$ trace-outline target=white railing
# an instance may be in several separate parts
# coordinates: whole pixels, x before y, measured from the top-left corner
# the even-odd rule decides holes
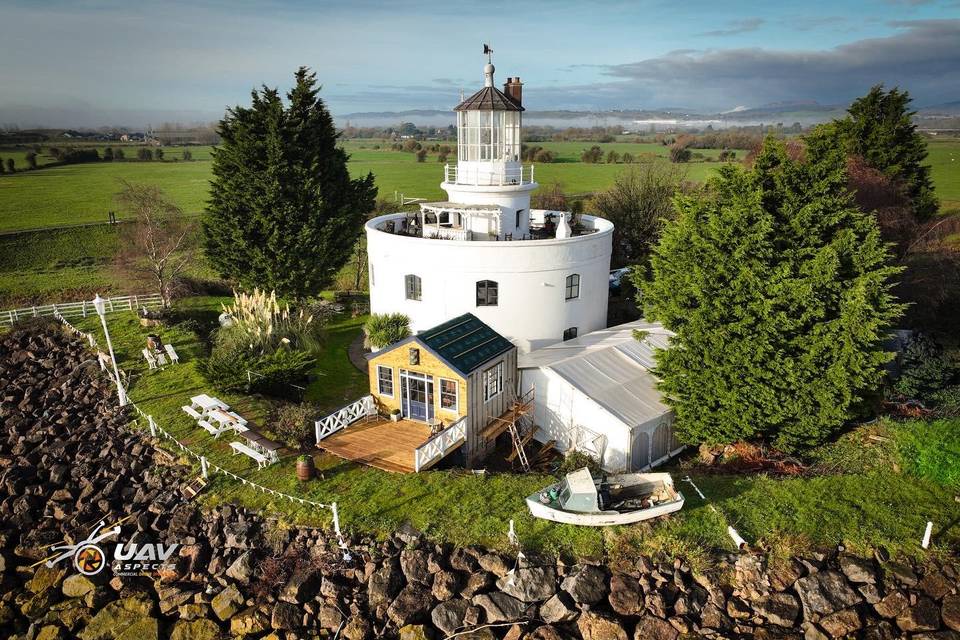
[[[55,317],[79,316],[85,317],[96,312],[91,300],[77,302],[59,303],[47,305],[27,307],[0,311],[0,325],[6,325],[11,326],[18,321],[25,319],[50,316]],[[162,297],[158,294],[138,295],[120,296],[104,299],[106,312],[110,312],[126,310],[134,311],[143,307],[157,307],[162,305]]]
[[[530,184],[534,182],[534,165],[513,167],[504,167],[494,170],[468,169],[461,172],[457,165],[446,164],[445,169],[445,182],[450,183],[480,186],[500,186],[524,184]]]
[[[315,422],[315,428],[316,440],[318,444],[323,439],[364,417],[375,415],[377,411],[375,402],[372,395],[368,395],[336,411],[324,418]]]
[[[470,230],[461,228],[426,226],[423,230],[422,237],[427,238],[457,240],[471,240]]]
[[[464,443],[466,439],[466,433],[467,417],[465,416],[428,440],[414,451],[415,471],[418,472],[431,464],[435,461],[441,459],[457,447]]]

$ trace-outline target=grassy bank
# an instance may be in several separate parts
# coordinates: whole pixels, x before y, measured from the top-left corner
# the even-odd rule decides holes
[[[680,554],[703,566],[713,550],[734,550],[725,530],[730,524],[754,545],[781,555],[842,543],[862,553],[881,546],[896,555],[923,556],[920,541],[926,520],[934,521],[934,553],[960,549],[960,505],[953,500],[960,487],[954,469],[960,468],[960,422],[886,422],[856,431],[814,452],[815,473],[808,477],[774,478],[762,474],[740,475],[707,473],[693,468],[671,469],[688,502],[676,516],[636,526],[606,529],[578,528],[530,518],[522,498],[553,480],[550,476],[501,474],[482,476],[456,470],[437,470],[419,474],[391,474],[318,454],[322,478],[303,484],[294,479],[295,453],[289,451],[278,464],[260,471],[244,456],[231,456],[227,438],[215,441],[179,410],[193,394],[214,392],[269,435],[269,399],[215,392],[201,378],[196,365],[206,349],[193,330],[213,327],[221,298],[193,298],[181,303],[182,316],[192,322],[159,329],[162,338],[175,344],[183,359],[181,364],[149,372],[139,356],[147,332],[130,313],[110,316],[110,326],[121,365],[131,374],[130,397],[186,445],[233,472],[271,488],[316,501],[339,501],[345,526],[353,530],[384,536],[408,521],[438,540],[505,548],[507,522],[513,518],[525,547],[582,556],[631,555],[638,552]],[[307,397],[329,411],[365,393],[365,378],[347,360],[346,347],[359,332],[362,319],[343,316],[332,322]],[[325,524],[329,514],[293,504],[216,475],[204,499],[210,503],[237,502],[275,514],[290,522]],[[690,473],[711,503],[703,502],[681,478]],[[96,323],[88,320],[86,328],[97,331]]]

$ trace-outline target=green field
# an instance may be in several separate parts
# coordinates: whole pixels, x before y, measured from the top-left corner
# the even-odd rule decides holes
[[[120,180],[156,184],[187,213],[197,213],[202,210],[209,188],[211,147],[190,147],[194,160],[189,162],[177,160],[182,154],[183,147],[165,147],[165,161],[141,162],[132,161],[61,166],[0,176],[0,231],[6,231],[106,221],[109,211],[117,209],[113,197],[120,189]],[[344,146],[351,155],[350,170],[356,177],[371,172],[375,175],[381,198],[394,200],[395,192],[411,197],[438,199],[445,197],[440,185],[444,175],[434,153],[423,163],[417,163],[413,154],[385,149],[373,149],[375,141],[347,141]],[[584,164],[579,162],[580,152],[591,145],[585,143],[549,142],[538,144],[557,153],[558,163],[536,165],[536,178],[542,184],[561,183],[567,192],[576,194],[589,193],[609,186],[626,165]],[[657,144],[610,143],[600,145],[604,150],[656,156],[656,161],[666,162],[667,148]],[[689,180],[702,181],[720,165],[715,162],[694,162],[685,166]],[[0,152],[0,157],[17,157],[19,166],[25,166],[23,159],[24,151]],[[703,150],[704,156],[715,157],[719,150]],[[134,147],[127,150],[128,158],[137,152]],[[51,159],[40,156],[41,163]]]
[[[184,147],[164,147],[166,161],[97,163],[54,167],[0,176],[0,232],[105,221],[109,211],[116,209],[114,195],[120,190],[120,180],[156,184],[187,213],[202,211],[209,188],[211,147],[189,147],[194,159],[189,162],[179,161]],[[356,176],[374,173],[381,199],[393,200],[398,192],[410,197],[440,199],[446,196],[440,188],[443,173],[434,153],[424,162],[418,164],[413,154],[388,149],[386,142],[373,140],[348,140],[343,145],[351,155],[350,170]],[[556,154],[557,162],[536,164],[535,177],[543,186],[559,182],[569,194],[586,194],[608,187],[629,164],[586,164],[579,162],[580,153],[593,144],[584,142],[533,142]],[[938,194],[947,209],[960,207],[960,139],[930,141],[930,161]],[[667,162],[668,148],[660,144],[615,142],[599,144],[603,151],[629,152],[643,161]],[[682,166],[689,181],[703,182],[721,165],[717,162],[695,161]],[[20,166],[25,166],[23,150],[0,152],[0,157],[14,157]],[[707,158],[716,159],[719,149],[694,150]],[[128,157],[135,155],[137,147],[126,147]],[[41,163],[51,159],[39,156]],[[746,154],[740,149],[738,159]]]

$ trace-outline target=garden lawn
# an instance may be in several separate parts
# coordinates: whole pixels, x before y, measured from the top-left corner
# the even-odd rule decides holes
[[[785,555],[841,543],[861,553],[882,546],[895,555],[924,556],[920,542],[927,519],[935,522],[933,554],[960,547],[960,504],[955,503],[956,479],[948,473],[960,459],[955,433],[960,432],[960,420],[932,428],[926,422],[888,423],[859,430],[816,452],[823,475],[778,479],[761,475],[691,474],[717,511],[713,511],[682,479],[691,469],[673,469],[675,481],[687,498],[683,510],[674,516],[639,525],[607,529],[579,528],[530,518],[522,499],[553,480],[549,475],[475,474],[463,471],[434,470],[419,474],[392,474],[320,454],[316,456],[321,478],[304,484],[295,480],[295,452],[286,452],[280,463],[259,471],[247,457],[231,455],[228,435],[214,441],[179,409],[195,394],[207,392],[222,398],[269,436],[270,425],[266,420],[271,401],[263,398],[219,393],[206,384],[195,367],[205,351],[192,329],[214,327],[222,298],[193,298],[178,303],[183,316],[195,319],[191,330],[175,325],[158,329],[142,329],[133,314],[123,313],[108,316],[120,364],[131,376],[130,397],[185,445],[232,472],[279,491],[321,502],[337,501],[346,529],[385,537],[407,521],[438,540],[507,548],[506,530],[512,518],[525,548],[559,552],[574,556],[633,556],[636,552],[678,554],[704,569],[713,550],[734,550],[725,528],[731,524],[752,544]],[[318,358],[318,371],[328,373],[310,386],[306,395],[329,411],[365,393],[365,378],[347,362],[346,347],[359,330],[362,319],[343,315],[328,326],[328,342]],[[255,490],[216,474],[203,498],[209,503],[235,502],[275,514],[288,523],[327,524],[329,512],[295,504]],[[182,358],[181,364],[149,372],[139,356],[147,333],[154,332],[175,345]],[[87,330],[98,330],[93,318],[83,321]],[[865,437],[869,433],[885,438],[883,445]]]
[[[580,555],[596,555],[602,551],[602,531],[555,525],[529,517],[522,498],[549,483],[552,478],[542,475],[502,475],[485,477],[459,471],[433,471],[421,474],[392,474],[317,453],[317,463],[324,477],[308,483],[297,482],[295,475],[296,452],[285,451],[280,463],[259,471],[249,457],[232,455],[229,444],[234,438],[225,433],[218,441],[198,427],[180,408],[194,395],[205,392],[221,398],[269,437],[272,433],[267,418],[272,402],[264,398],[218,392],[205,383],[197,368],[198,359],[204,355],[204,347],[193,333],[176,325],[143,329],[133,313],[118,313],[107,316],[119,364],[132,379],[128,391],[132,401],[183,444],[217,465],[259,484],[300,497],[325,503],[338,501],[343,526],[350,529],[385,537],[407,521],[438,539],[500,547],[508,546],[506,535],[509,519],[516,519],[518,527],[537,548]],[[343,397],[355,399],[367,391],[358,371],[350,372],[336,360],[341,359],[350,368],[345,347],[359,331],[362,320],[344,316],[328,325],[328,341],[324,353],[319,356],[318,369],[329,374],[319,380],[327,388],[321,391],[312,384],[307,397],[330,404],[320,413],[340,407]],[[289,502],[244,486],[221,474],[215,475],[204,497],[210,503],[233,501],[277,515],[292,523],[330,524],[329,512]],[[157,333],[163,341],[174,344],[182,363],[150,371],[140,355],[148,333]],[[213,327],[223,298],[192,298],[180,304],[180,310],[204,327]],[[95,317],[74,324],[96,334],[100,345],[104,343]],[[137,427],[147,428],[142,419]]]

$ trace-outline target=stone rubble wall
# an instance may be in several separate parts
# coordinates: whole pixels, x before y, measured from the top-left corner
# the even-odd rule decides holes
[[[0,636],[36,640],[77,637],[86,640],[212,639],[219,638],[432,638],[493,639],[673,640],[684,636],[714,638],[866,638],[960,639],[960,574],[953,565],[918,566],[833,552],[769,566],[760,555],[718,556],[716,577],[698,574],[682,561],[656,562],[641,556],[627,566],[611,567],[531,555],[517,568],[515,558],[485,549],[432,543],[414,530],[403,530],[382,541],[356,535],[347,541],[355,560],[345,564],[332,532],[291,526],[232,505],[203,510],[179,497],[178,488],[193,473],[158,453],[149,439],[124,427],[128,417],[114,406],[110,386],[81,344],[53,327],[34,327],[0,336]],[[124,518],[120,540],[180,544],[171,569],[153,577],[119,577],[108,569],[88,579],[66,563],[31,568],[59,540],[83,538],[101,518],[109,523]]]

